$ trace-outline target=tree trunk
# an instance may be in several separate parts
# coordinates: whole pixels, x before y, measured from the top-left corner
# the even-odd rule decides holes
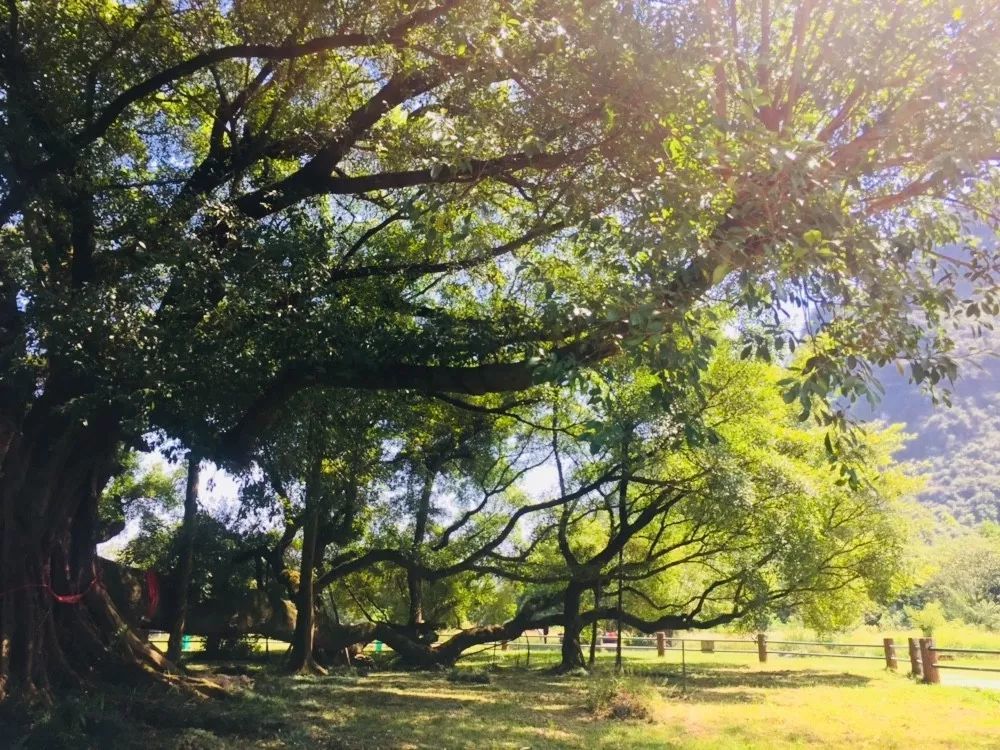
[[[317,537],[320,514],[319,499],[316,495],[318,491],[318,470],[316,470],[306,488],[303,531],[303,541],[300,572],[300,582],[296,604],[297,610],[296,624],[293,639],[290,665],[291,671],[306,673],[325,673],[324,669],[315,661],[313,650],[315,625],[314,572],[316,559]]]
[[[623,668],[622,661],[622,653],[623,639],[621,614],[623,611],[623,599],[624,583],[622,578],[623,562],[623,552],[620,547],[618,554],[618,579],[617,602],[616,635],[616,646],[615,669],[616,674],[620,674]]]
[[[596,650],[598,630],[598,622],[595,618],[591,625],[591,634],[588,663],[588,668],[593,669],[596,659]],[[600,581],[593,586],[594,604],[594,609],[597,610],[600,606]]]
[[[421,559],[422,546],[424,542],[430,511],[430,503],[438,465],[432,462],[427,468],[427,474],[424,479],[416,509],[414,529],[411,552],[413,561],[418,564]],[[407,583],[409,602],[408,625],[415,629],[424,622],[422,599],[423,582],[418,571],[415,567],[409,567],[407,571]]]
[[[580,636],[581,632],[580,611],[582,588],[579,584],[571,582],[567,587],[564,596],[564,631],[561,649],[561,661],[556,670],[564,672],[580,668],[585,668]]]
[[[407,568],[407,583],[409,602],[408,624],[411,628],[415,628],[423,623],[424,619],[422,603],[422,580],[418,572],[412,568]]]
[[[54,689],[101,677],[117,680],[149,677],[149,667],[159,671],[168,665],[163,656],[132,632],[111,603],[99,577],[96,554],[98,496],[113,471],[119,433],[116,422],[108,415],[93,415],[86,421],[72,415],[53,397],[54,387],[37,399],[16,434],[7,437],[0,476],[0,698],[48,699]]]
[[[182,643],[188,607],[189,590],[194,558],[196,516],[197,512],[200,475],[200,458],[193,450],[188,457],[188,467],[184,506],[184,514],[181,529],[182,546],[177,574],[176,601],[176,609],[170,630],[167,653],[167,657],[171,662],[178,663],[182,652]]]

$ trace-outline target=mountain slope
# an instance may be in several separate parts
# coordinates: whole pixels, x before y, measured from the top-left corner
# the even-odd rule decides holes
[[[901,455],[900,459],[918,462],[920,469],[928,477],[928,485],[919,498],[928,507],[945,509],[963,524],[972,525],[985,521],[1000,521],[1000,356],[1000,333],[983,330],[983,338],[973,338],[971,334],[961,337],[960,348],[963,352],[961,374],[952,391],[952,406],[933,406],[929,398],[892,368],[885,368],[879,375],[887,393],[879,405],[861,416],[883,420],[890,423],[904,423],[908,432],[914,436]]]

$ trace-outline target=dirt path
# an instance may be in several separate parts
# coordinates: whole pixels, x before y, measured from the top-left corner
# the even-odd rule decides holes
[[[941,684],[949,686],[956,686],[995,690],[1000,690],[1000,673],[987,674],[982,674],[967,672],[950,671],[946,669],[941,669]]]

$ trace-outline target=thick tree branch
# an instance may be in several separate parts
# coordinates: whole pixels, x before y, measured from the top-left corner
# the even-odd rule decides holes
[[[531,155],[524,153],[517,153],[491,159],[470,159],[462,164],[356,176],[343,176],[312,169],[298,171],[281,186],[256,191],[237,199],[236,206],[248,216],[260,218],[281,210],[307,197],[326,194],[360,195],[381,190],[395,190],[426,185],[458,183],[472,183],[526,169],[553,170],[570,163],[587,151],[577,150],[569,152]]]
[[[550,235],[565,227],[564,223],[558,222],[537,227],[526,232],[514,240],[497,246],[485,252],[460,260],[404,264],[389,264],[374,266],[364,266],[353,268],[337,268],[331,274],[332,281],[377,277],[400,276],[407,278],[412,278],[435,273],[451,273],[470,269],[512,253],[536,240]]]

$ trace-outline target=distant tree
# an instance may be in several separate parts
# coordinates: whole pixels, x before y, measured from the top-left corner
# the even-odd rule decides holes
[[[588,623],[619,620],[637,630],[706,628],[794,611],[824,630],[843,627],[873,601],[887,602],[903,581],[902,497],[917,485],[894,468],[890,456],[901,445],[897,431],[871,433],[856,443],[847,461],[854,483],[830,469],[828,434],[820,427],[801,424],[778,383],[787,377],[787,369],[738,359],[724,347],[710,363],[703,384],[705,401],[692,385],[666,409],[659,380],[647,371],[605,367],[607,395],[594,398],[591,404],[562,402],[557,419],[546,418],[545,399],[520,417],[537,425],[534,434],[559,434],[548,460],[564,476],[555,488],[529,501],[501,495],[474,504],[480,519],[465,530],[442,517],[439,528],[455,529],[445,545],[440,530],[430,537],[417,565],[408,547],[391,544],[390,535],[379,535],[343,555],[321,578],[345,595],[345,610],[362,620],[343,618],[326,632],[327,642],[343,646],[380,637],[411,665],[451,664],[475,644],[514,638],[529,628],[561,625],[564,670],[583,666],[579,633]],[[477,575],[518,585],[515,610],[502,620],[476,622],[438,643],[427,642],[402,624],[407,620],[406,573],[416,568],[438,601],[459,610],[462,599],[446,594]],[[450,513],[460,521],[467,516],[460,505]]]
[[[617,619],[640,630],[701,628],[763,617],[790,606],[814,624],[829,628],[846,624],[873,600],[887,602],[900,583],[903,537],[896,529],[903,507],[901,497],[914,485],[891,466],[891,455],[901,444],[895,434],[871,434],[855,447],[849,469],[865,478],[857,484],[838,478],[828,465],[828,437],[823,429],[797,424],[797,408],[786,403],[777,384],[787,373],[777,367],[738,361],[721,351],[708,369],[704,384],[708,401],[693,400],[697,410],[663,410],[649,375],[633,374],[609,383],[614,407],[601,407],[586,438],[599,451],[594,457],[578,454],[574,483],[605,472],[603,462],[613,462],[616,475],[589,494],[559,506],[535,539],[549,530],[549,541],[522,561],[515,553],[506,568],[513,579],[548,585],[562,580],[563,669],[583,667],[579,629],[596,619]],[[583,594],[597,588],[605,595],[589,612],[583,605]],[[704,433],[691,430],[700,422]]]
[[[264,491],[257,493],[255,505],[259,511],[261,498],[280,508],[284,526],[279,538],[256,548],[256,554],[269,564],[276,578],[284,583],[296,601],[297,617],[290,658],[292,670],[306,672],[322,671],[313,654],[317,598],[321,590],[316,584],[328,546],[345,544],[355,536],[357,522],[369,503],[369,489],[378,475],[386,421],[380,409],[384,404],[380,399],[343,393],[310,397],[306,393],[293,401],[283,420],[273,430],[272,438],[256,455]],[[289,575],[287,552],[301,530],[297,576]]]
[[[259,588],[254,564],[240,560],[238,554],[246,543],[246,537],[226,519],[217,518],[203,512],[199,516],[195,528],[192,571],[188,588],[188,602],[190,611],[211,609],[221,613],[236,613],[240,602],[246,599],[251,591]],[[161,603],[166,613],[163,622],[168,627],[179,604],[173,598],[178,590],[176,576],[186,545],[178,523],[150,514],[143,519],[136,535],[125,544],[118,556],[118,562],[134,568],[156,572],[163,580],[170,599]]]
[[[1000,630],[1000,538],[988,532],[966,534],[958,539],[941,544],[935,559],[939,566],[927,582],[918,589],[916,597],[921,600],[938,602],[947,618],[962,621],[996,631]]]

